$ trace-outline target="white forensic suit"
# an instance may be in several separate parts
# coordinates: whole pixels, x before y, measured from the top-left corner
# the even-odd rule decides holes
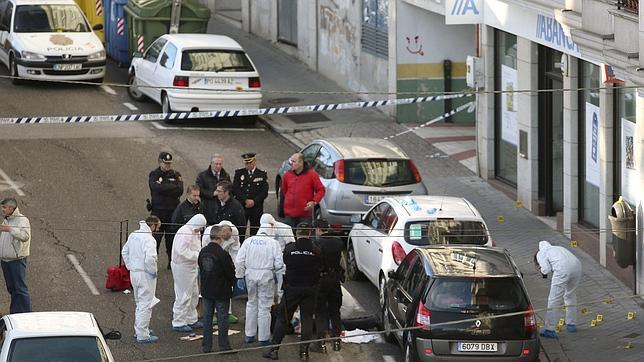
[[[295,242],[295,238],[292,229],[290,225],[277,221],[276,221],[272,215],[268,213],[264,213],[260,219],[260,227],[258,230],[258,234],[261,231],[265,231],[265,234],[274,238],[279,242],[281,250],[283,251],[287,243]]]
[[[237,278],[245,278],[248,294],[248,300],[246,306],[245,337],[257,337],[258,341],[263,342],[269,341],[270,335],[270,324],[271,320],[270,309],[273,304],[274,292],[274,275],[283,275],[285,271],[282,254],[278,241],[268,236],[259,234],[246,239],[241,245],[235,262]]]
[[[199,300],[198,275],[198,256],[201,249],[201,239],[200,230],[204,228],[206,224],[206,220],[203,214],[196,214],[183,226],[177,232],[173,241],[171,266],[174,282],[175,300],[173,308],[173,314],[172,327],[179,327],[193,324],[198,321],[198,316],[196,308]]]
[[[219,223],[215,225],[220,226],[229,226],[232,231],[232,235],[230,239],[224,240],[220,246],[230,255],[233,261],[235,260],[240,246],[239,232],[236,226],[231,222],[227,220],[224,220]],[[212,225],[206,228],[202,237],[201,246],[203,248],[211,242],[210,235]]]
[[[152,235],[152,231],[145,221],[140,221],[139,225],[139,229],[130,234],[121,252],[124,261],[126,266],[130,272],[130,278],[133,289],[134,298],[136,306],[134,327],[136,336],[138,340],[145,340],[150,338],[150,334],[149,325],[153,307],[160,301],[155,296],[157,277],[157,260],[156,241]]]
[[[548,299],[548,309],[545,324],[545,330],[554,331],[558,321],[558,312],[561,305],[562,296],[566,309],[565,323],[569,325],[576,325],[577,304],[576,289],[579,284],[582,270],[581,263],[570,251],[563,247],[557,246],[553,246],[547,241],[540,241],[537,255],[537,259],[542,274],[546,275],[552,272],[552,276],[551,287]]]

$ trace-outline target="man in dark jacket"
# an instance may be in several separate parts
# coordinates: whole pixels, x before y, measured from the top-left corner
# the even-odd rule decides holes
[[[242,229],[240,227],[240,233],[245,235],[246,224],[249,220],[251,229],[250,235],[255,235],[260,225],[260,219],[263,212],[263,204],[268,195],[268,177],[266,172],[257,168],[256,153],[247,153],[242,155],[245,168],[236,169],[233,182],[235,198],[239,201],[244,208],[245,214],[245,222]]]
[[[170,232],[174,235],[180,227],[184,225],[195,215],[204,213],[202,207],[200,200],[200,188],[196,185],[191,185],[187,187],[186,195],[186,199],[175,208],[171,218],[171,227],[169,228]],[[170,269],[170,261],[169,259],[167,268]]]
[[[216,310],[217,315],[219,351],[224,351],[231,350],[228,335],[228,314],[233,285],[235,281],[235,269],[234,264],[230,256],[221,246],[223,240],[221,227],[215,225],[211,228],[210,235],[211,242],[200,251],[198,259],[199,270],[204,319],[204,338],[202,344],[203,353],[211,353],[212,345],[212,330],[213,312]]]
[[[295,153],[289,159],[291,169],[285,173],[282,180],[281,189],[284,198],[283,203],[283,211],[285,218],[284,222],[292,227],[303,221],[311,220],[316,206],[318,205],[325,195],[325,187],[321,182],[318,174],[306,164],[301,153]]]
[[[283,253],[283,258],[286,269],[283,285],[284,293],[278,307],[272,342],[277,345],[281,343],[286,333],[287,325],[292,318],[294,312],[299,306],[301,321],[301,341],[306,341],[312,339],[313,329],[313,314],[315,313],[316,291],[320,273],[321,260],[319,248],[311,241],[311,223],[299,223],[296,242],[287,244]],[[279,347],[272,347],[262,354],[266,358],[277,360]],[[308,343],[300,344],[300,360],[308,361]]]
[[[241,205],[232,195],[232,184],[228,181],[220,181],[217,185],[216,190],[217,196],[217,200],[209,205],[206,213],[207,223],[210,225],[219,223],[224,220],[227,220],[231,222],[239,228],[245,225],[244,211]],[[240,242],[244,239],[240,232]]]
[[[175,209],[180,202],[180,197],[183,192],[183,181],[180,173],[172,169],[173,156],[167,152],[161,152],[159,155],[159,167],[150,172],[149,177],[149,186],[151,194],[151,215],[158,216],[162,223],[157,233],[154,234],[157,244],[157,253],[162,239],[165,235],[166,252],[170,261],[171,257],[173,236],[171,228],[172,216]]]
[[[322,264],[319,284],[317,293],[317,297],[315,317],[315,323],[318,339],[326,338],[326,335],[329,328],[329,321],[331,325],[330,336],[335,337],[339,337],[341,332],[341,320],[340,309],[342,305],[342,296],[341,283],[344,279],[344,271],[340,264],[341,255],[344,248],[344,244],[342,240],[334,234],[329,228],[329,222],[325,219],[315,219],[314,226],[316,230],[316,243],[321,251]],[[313,343],[311,347],[312,351],[324,353],[326,349],[325,343]],[[333,341],[333,351],[339,351],[341,347],[340,339],[338,338]]]
[[[222,155],[218,154],[214,154],[211,158],[210,166],[205,170],[199,173],[196,180],[196,183],[199,187],[201,192],[201,201],[204,209],[206,209],[208,204],[216,201],[217,199],[215,194],[216,186],[220,181],[231,181],[230,176],[223,167],[224,160]]]

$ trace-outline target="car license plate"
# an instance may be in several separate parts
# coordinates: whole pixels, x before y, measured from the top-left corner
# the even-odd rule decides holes
[[[73,63],[75,64],[54,64],[53,69],[59,71],[68,71],[81,70],[82,68],[82,64],[78,63]]]
[[[366,195],[365,198],[365,203],[368,204],[375,204],[379,202],[385,198],[387,196],[379,195]]]
[[[216,89],[242,89],[247,87],[247,80],[245,85],[242,78],[220,77],[216,77],[194,78],[190,77],[190,86],[197,87],[204,87]]]
[[[472,342],[458,342],[458,351],[461,352],[497,352],[498,347],[496,343]]]

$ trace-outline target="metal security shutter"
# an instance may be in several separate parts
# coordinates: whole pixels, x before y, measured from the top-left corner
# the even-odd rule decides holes
[[[297,28],[297,0],[278,0],[278,41],[297,46],[297,39],[298,35]]]
[[[361,41],[362,49],[367,52],[381,57],[388,57],[388,33],[370,25],[363,23],[362,26],[362,36]]]

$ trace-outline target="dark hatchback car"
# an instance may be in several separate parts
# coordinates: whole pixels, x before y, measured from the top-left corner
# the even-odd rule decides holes
[[[389,273],[384,306],[382,310],[382,322],[385,330],[413,327],[417,329],[385,334],[386,340],[399,342],[405,354],[405,361],[452,361],[456,360],[473,361],[537,361],[539,354],[539,342],[535,316],[520,271],[507,251],[501,248],[468,246],[434,246],[415,249],[407,255],[396,270]],[[509,316],[492,318],[504,314]]]

